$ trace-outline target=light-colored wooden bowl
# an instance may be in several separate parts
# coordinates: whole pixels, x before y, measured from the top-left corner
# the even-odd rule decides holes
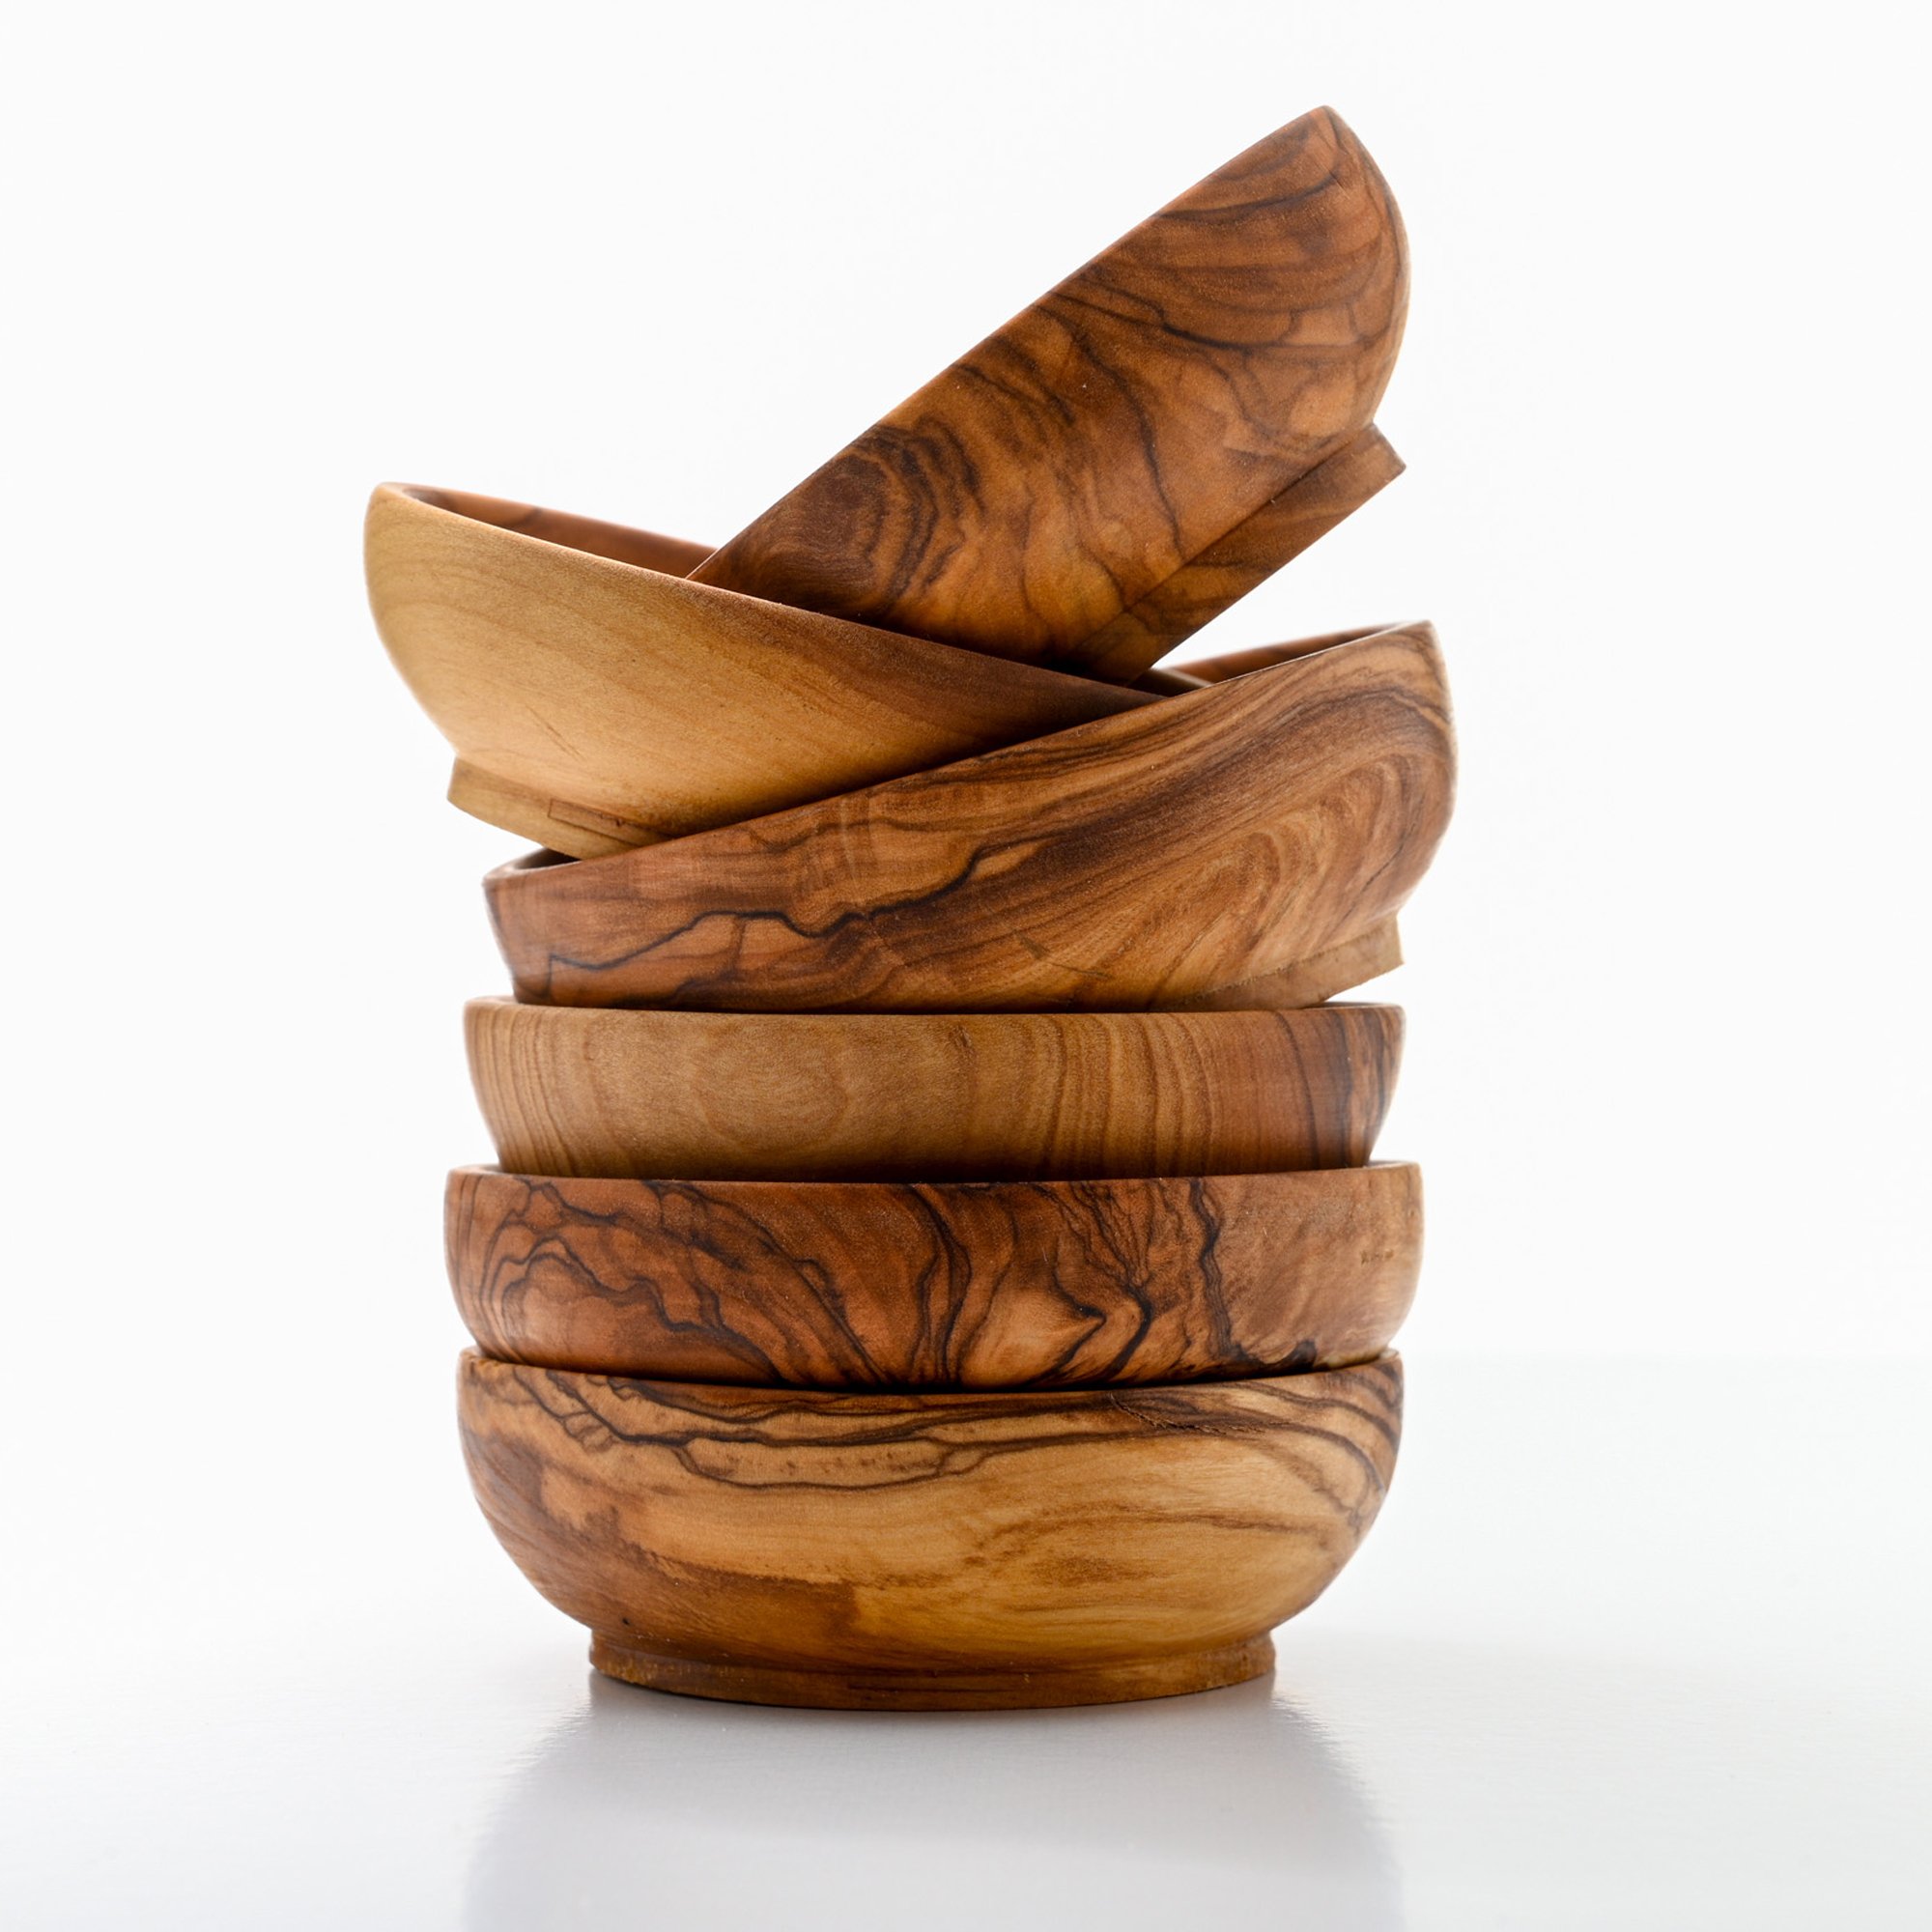
[[[1259,1012],[906,1015],[730,1014],[546,1008],[484,998],[466,1010],[470,1072],[503,1169],[532,1175],[721,1179],[1073,1179],[1252,1173],[1364,1164],[1393,1091],[1403,1032],[1399,1008],[1350,1005]]]
[[[683,1380],[821,1388],[1056,1388],[1231,1378],[1343,1366],[1375,1358],[1390,1343],[1413,1297],[1423,1237],[1420,1175],[1409,1164],[1296,1173],[1090,1181],[955,1184],[546,1179],[471,1166],[451,1174],[445,1199],[449,1273],[462,1318],[486,1354],[530,1365]]]
[[[458,753],[450,798],[467,811],[560,851],[586,858],[771,811],[1155,701],[1147,695],[770,604],[689,581],[703,547],[487,497],[384,484],[372,496],[364,536],[368,588],[379,632],[406,683]]]
[[[519,998],[543,1003],[773,1011],[1126,1010],[1172,1006],[1313,959],[1387,924],[1429,865],[1452,810],[1455,761],[1443,668],[1432,627],[1418,623],[1341,643],[1124,714],[768,817],[580,865],[518,863],[489,875],[490,907]]]
[[[1201,591],[1159,589],[1191,565],[1201,586],[1231,562],[1283,550],[1282,494],[1368,431],[1399,349],[1408,295],[1406,242],[1396,206],[1373,161],[1339,117],[1324,107],[1266,136],[1115,243],[895,409],[696,568],[699,581],[1003,656],[1075,665],[1130,681],[1177,639]],[[1366,447],[1317,497],[1371,494],[1378,455]]]
[[[460,1406],[465,1453],[478,1500],[505,1549],[547,1600],[593,1632],[592,1662],[609,1674],[659,1689],[747,1702],[853,1708],[1002,1708],[1107,1702],[1201,1690],[1264,1674],[1274,1661],[1269,1632],[1321,1595],[1372,1524],[1391,1478],[1400,1428],[1402,1375],[1397,1357],[1324,1373],[1231,1382],[1039,1394],[830,1394],[614,1378],[501,1363],[471,1353],[461,1364]]]

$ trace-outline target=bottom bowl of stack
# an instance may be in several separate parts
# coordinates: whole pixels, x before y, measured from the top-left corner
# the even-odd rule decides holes
[[[1271,1629],[1311,1604],[1336,1576],[1375,1519],[1392,1473],[1400,1427],[1403,1373],[1392,1353],[1357,1367],[1232,1381],[1057,1391],[838,1393],[630,1378],[499,1362],[471,1351],[461,1362],[460,1401],[465,1455],[480,1504],[504,1548],[546,1599],[592,1631],[592,1662],[607,1674],[653,1688],[737,1701],[846,1708],[972,1709],[1075,1705],[1177,1694],[1245,1681],[1272,1667]]]

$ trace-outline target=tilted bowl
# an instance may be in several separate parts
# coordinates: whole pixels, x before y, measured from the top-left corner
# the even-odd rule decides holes
[[[795,610],[690,581],[704,547],[484,496],[384,484],[372,496],[364,536],[368,588],[378,629],[399,671],[458,754],[449,795],[463,810],[562,852],[590,857],[773,810],[1154,701],[1150,695]]]
[[[1408,1311],[1420,1264],[1421,1179],[1411,1164],[1288,1173],[1102,1180],[961,1183],[656,1180],[547,1178],[471,1167],[453,1172],[446,1192],[447,1259],[458,1306],[477,1345],[497,1359],[632,1377],[815,1388],[1063,1388],[1248,1377],[1348,1365],[1379,1355]]]
[[[497,1362],[469,1352],[460,1368],[461,1433],[475,1494],[503,1547],[545,1598],[593,1632],[592,1662],[611,1675],[670,1690],[750,1702],[847,1707],[976,1708],[1095,1703],[1197,1690],[1259,1676],[1272,1665],[1270,1630],[1313,1602],[1340,1571],[1376,1517],[1392,1473],[1400,1428],[1403,1374],[1393,1354],[1357,1368],[1241,1381],[1053,1393],[837,1394],[618,1378]]]
[[[1338,641],[1141,708],[791,810],[594,861],[506,866],[486,880],[492,916],[520,999],[559,1004],[783,1011],[1127,1010],[1182,1004],[1360,943],[1388,926],[1433,857],[1452,809],[1455,756],[1441,656],[1427,623]],[[1354,982],[1321,980],[1318,1000]]]
[[[1341,1004],[1282,1011],[1015,1014],[724,1014],[541,1007],[483,998],[466,1009],[470,1075],[503,1169],[519,1174],[718,1179],[1072,1179],[1264,1172],[1364,1164],[1390,1100],[1403,1038],[1400,1008]]]
[[[1283,511],[1282,499],[1320,467],[1341,458],[1348,476],[1310,491],[1339,516],[1394,472],[1350,448],[1365,435],[1397,357],[1407,303],[1407,253],[1400,214],[1376,164],[1339,115],[1321,107],[1266,135],[1102,251],[867,430],[697,567],[696,577],[772,599],[1006,656],[1065,664],[1131,681],[1190,627],[1223,570],[1233,566],[1238,592],[1293,552],[1295,535],[1321,522],[1320,510]],[[1172,582],[1185,573],[1199,581],[1183,593]]]

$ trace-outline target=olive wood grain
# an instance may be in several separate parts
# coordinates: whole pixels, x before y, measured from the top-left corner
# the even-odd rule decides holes
[[[1136,710],[789,811],[580,865],[515,863],[486,880],[493,920],[520,999],[568,1005],[794,1011],[1124,1010],[1170,1006],[1311,959],[1384,926],[1425,872],[1453,804],[1454,752],[1442,662],[1431,626],[1419,623],[1338,644]]]
[[[444,1204],[450,1280],[466,1325],[488,1355],[539,1366],[685,1380],[821,1388],[1057,1388],[1226,1378],[1335,1367],[1374,1359],[1389,1343],[1413,1300],[1423,1235],[1420,1175],[1409,1164],[1293,1173],[1094,1181],[945,1184],[553,1179],[465,1167],[450,1174]]]
[[[695,569],[698,581],[1002,656],[1092,666],[1129,680],[1166,649],[1168,625],[1111,628],[1178,571],[1205,568],[1231,532],[1368,429],[1399,349],[1408,292],[1406,245],[1397,208],[1373,161],[1339,117],[1322,107],[1267,136],[1106,249],[881,420]]]
[[[399,672],[459,755],[449,796],[465,810],[564,853],[590,858],[787,807],[1155,701],[1151,696],[765,603],[687,579],[703,547],[488,497],[386,484],[373,494],[364,533],[368,588],[377,626]]]
[[[1392,1474],[1402,1418],[1399,1358],[1318,1374],[1217,1383],[1041,1394],[829,1394],[608,1378],[502,1363],[470,1352],[461,1362],[459,1403],[465,1455],[476,1496],[498,1540],[542,1596],[593,1632],[592,1662],[611,1675],[675,1691],[752,1702],[866,1708],[1001,1708],[1090,1703],[1191,1691],[1262,1674],[1273,1662],[1269,1631],[1312,1603],[1337,1575],[1376,1518]]]
[[[1306,550],[1404,471],[1405,464],[1373,425],[1147,593],[1086,641],[1079,656],[1090,674],[1134,682],[1151,674],[1143,668],[1189,638]]]
[[[470,1074],[502,1168],[522,1174],[721,1179],[1070,1179],[1286,1171],[1366,1163],[1389,1101],[1400,1057],[1403,1016],[1396,1007],[1337,1005],[1284,1011],[917,1015],[724,1014],[537,1007],[490,998],[469,1003],[466,1015]]]
[[[1394,970],[1404,963],[1397,920],[1390,919],[1352,938],[1290,966],[1263,976],[1172,1002],[1166,1009],[1186,1011],[1280,1009],[1320,1005]]]

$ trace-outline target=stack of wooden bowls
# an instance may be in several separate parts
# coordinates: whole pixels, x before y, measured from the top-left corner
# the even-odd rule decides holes
[[[515,996],[468,1009],[469,1063],[501,1165],[457,1170],[446,1195],[450,1273],[476,1348],[461,1368],[462,1429],[477,1496],[506,1548],[546,1597],[591,1629],[597,1666],[635,1683],[731,1699],[835,1706],[1017,1707],[1155,1696],[1241,1681],[1270,1666],[1270,1631],[1324,1589],[1376,1516],[1396,1455],[1402,1374],[1387,1346],[1414,1293],[1422,1220],[1416,1170],[1370,1160],[1401,1053],[1399,1009],[1327,1001],[1396,964],[1395,916],[1428,864],[1449,814],[1454,760],[1441,662],[1428,624],[1384,626],[1155,671],[1155,661],[1400,470],[1372,420],[1399,343],[1407,283],[1401,225],[1380,176],[1342,122],[1322,109],[1267,137],[1089,264],[875,426],[721,550],[471,495],[384,485],[371,503],[366,558],[377,623],[397,666],[457,750],[453,800],[545,848],[486,881]]]

